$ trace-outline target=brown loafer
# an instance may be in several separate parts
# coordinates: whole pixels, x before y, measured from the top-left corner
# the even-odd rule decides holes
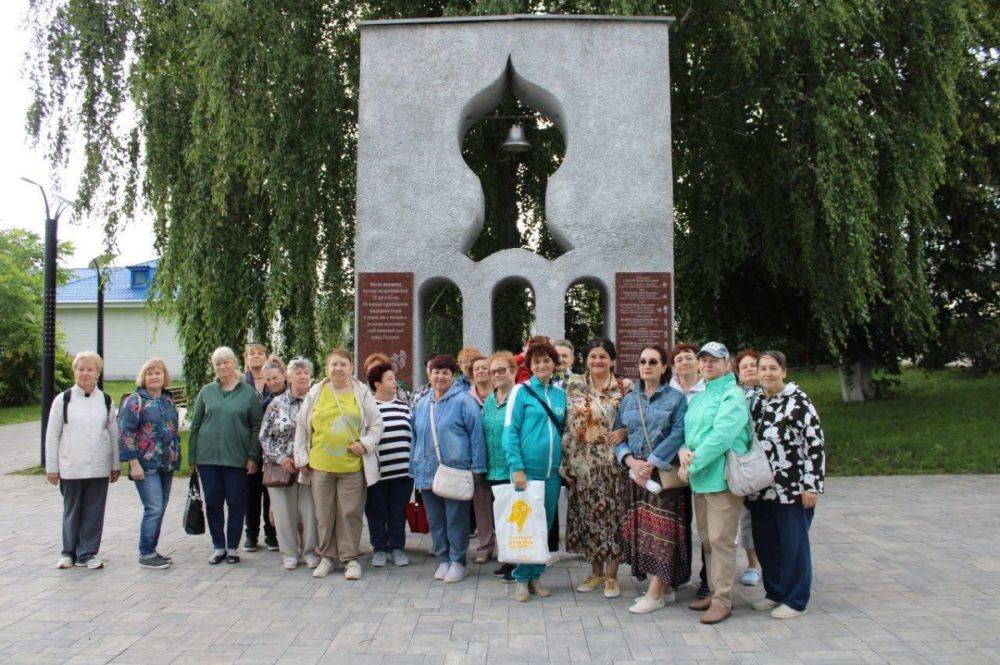
[[[724,606],[717,601],[713,601],[707,611],[702,616],[700,619],[701,623],[706,624],[715,624],[725,620],[731,616],[731,609]]]
[[[690,610],[699,611],[704,611],[708,610],[712,603],[712,597],[711,596],[704,598],[697,598],[692,600],[688,606]]]

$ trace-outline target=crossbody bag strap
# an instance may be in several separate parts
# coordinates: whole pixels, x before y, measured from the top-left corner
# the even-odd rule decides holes
[[[647,457],[652,454],[653,447],[649,438],[647,426],[645,421],[643,407],[641,399],[642,399],[642,395],[640,392],[637,396],[638,408],[640,419],[645,441],[649,449],[649,453]]]
[[[352,441],[356,441],[359,440],[359,433],[355,433],[353,428],[345,416],[343,408],[335,389],[330,385],[330,389],[338,408],[339,416],[342,422],[345,426],[352,437]],[[358,403],[359,413],[362,407]]]
[[[437,432],[436,434],[435,415],[435,402],[432,396],[431,398],[430,413],[430,426],[436,455],[438,463],[442,465],[442,461]]]
[[[526,383],[520,385],[539,402],[545,411],[558,432],[561,434],[563,429],[555,415],[546,402]]]

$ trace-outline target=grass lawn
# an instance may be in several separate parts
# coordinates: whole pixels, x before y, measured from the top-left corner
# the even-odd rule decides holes
[[[895,397],[863,404],[843,404],[837,371],[803,372],[788,376],[811,396],[819,413],[826,437],[828,475],[888,475],[942,473],[1000,473],[1000,376],[977,378],[963,369],[950,369],[928,373],[910,368],[902,373],[898,393]],[[106,387],[117,403],[121,394],[131,389],[131,382],[108,382]],[[182,474],[187,475],[187,432],[182,434]],[[37,419],[37,407],[21,407],[28,415],[21,422]],[[0,409],[0,424],[7,424],[2,418],[10,409]]]
[[[40,406],[38,402],[34,404],[16,407],[0,407],[0,425],[5,425],[36,421],[40,420]],[[136,384],[131,379],[122,381],[105,381],[105,392],[111,395],[117,406],[122,394],[133,391]]]

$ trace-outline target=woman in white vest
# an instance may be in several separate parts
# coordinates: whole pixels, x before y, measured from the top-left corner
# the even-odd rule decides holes
[[[77,566],[98,569],[103,567],[103,561],[97,556],[101,542],[108,485],[119,478],[118,429],[116,414],[111,399],[95,385],[103,369],[103,360],[93,351],[84,351],[77,354],[72,364],[75,382],[71,388],[57,395],[51,405],[46,433],[46,471],[48,483],[59,486],[63,499],[62,554],[56,566],[61,569]]]

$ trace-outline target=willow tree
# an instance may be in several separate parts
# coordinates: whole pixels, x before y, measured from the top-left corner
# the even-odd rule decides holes
[[[831,357],[868,385],[873,367],[895,367],[899,357],[922,352],[937,335],[926,249],[941,220],[935,200],[959,135],[957,86],[975,39],[965,3],[958,0],[830,0],[826,2],[658,2],[638,0],[324,1],[142,0],[96,3],[79,0],[35,0],[33,13],[38,39],[32,68],[37,102],[29,115],[31,133],[46,141],[56,162],[64,160],[77,130],[83,137],[86,166],[78,197],[80,212],[104,210],[111,235],[142,201],[154,212],[163,266],[157,286],[164,302],[176,302],[190,381],[204,377],[207,353],[217,342],[240,343],[249,335],[272,341],[284,351],[315,355],[319,348],[348,338],[351,311],[358,19],[473,13],[550,12],[676,15],[671,52],[675,187],[677,311],[685,338],[721,337],[732,344],[778,342],[797,350],[797,359]],[[500,206],[516,194],[537,234],[544,216],[537,182],[557,147],[543,143],[531,160],[540,165],[507,180]],[[475,251],[488,252],[527,236],[511,233],[510,216],[497,215],[502,230]],[[488,193],[501,183],[483,182]]]

